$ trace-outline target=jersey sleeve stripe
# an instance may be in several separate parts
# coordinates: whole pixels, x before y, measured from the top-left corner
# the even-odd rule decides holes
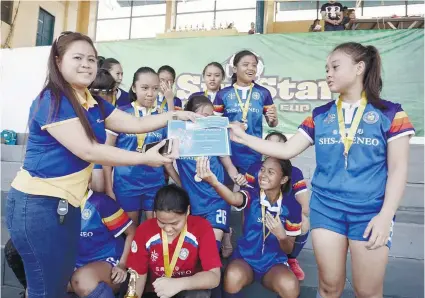
[[[235,207],[235,210],[240,211],[241,211],[246,208],[250,200],[250,196],[248,192],[243,190],[241,190],[240,193],[244,196],[245,200],[245,204],[243,206],[239,207]]]
[[[119,237],[133,222],[131,219],[125,226],[114,235],[115,238]]]
[[[118,218],[123,214],[124,214],[124,210],[121,208],[113,214],[105,218],[103,218],[104,223],[105,222],[109,222],[113,221]]]
[[[299,223],[293,223],[288,220],[286,220],[285,223],[285,230],[293,232],[297,231],[301,229],[301,222]]]
[[[413,129],[413,126],[410,121],[405,112],[398,112],[395,117],[391,124],[390,131],[390,133],[394,133],[409,129]],[[400,116],[399,114],[404,114],[404,116],[402,115]]]
[[[409,130],[404,132],[403,132],[395,135],[387,140],[388,143],[395,140],[396,139],[400,138],[401,137],[411,135],[415,135],[415,134],[414,130]]]
[[[314,141],[313,140],[305,130],[301,128],[298,128],[298,131],[302,133],[309,141],[311,144],[314,144]]]
[[[296,191],[307,187],[307,185],[305,181],[304,180],[300,180],[302,181],[299,181],[293,185],[293,190],[295,190]]]
[[[303,121],[301,125],[304,126],[305,126],[312,129],[315,128],[314,122],[311,116],[308,117]]]
[[[48,124],[47,124],[41,127],[42,130],[46,130],[46,129],[54,127],[71,122],[79,120],[78,116],[73,118],[68,119],[61,121],[56,122]]]
[[[255,177],[247,173],[246,172],[245,177],[248,183],[253,184],[251,183],[255,183]]]
[[[224,109],[224,105],[214,105],[214,112],[219,113],[223,113]]]
[[[264,106],[263,109],[263,113],[265,113],[269,110],[268,109],[272,107],[274,105],[266,105],[268,106]]]
[[[403,118],[408,117],[407,113],[404,111],[400,111],[402,112],[397,112],[394,118],[394,120]]]
[[[308,191],[308,189],[306,188],[302,189],[301,189],[297,191],[296,191],[294,195],[296,196],[297,195]]]
[[[114,136],[118,136],[118,134],[110,130],[106,129],[105,128],[106,133],[110,134]]]

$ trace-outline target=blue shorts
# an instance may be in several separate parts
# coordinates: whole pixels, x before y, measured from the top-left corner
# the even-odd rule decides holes
[[[75,267],[75,270],[88,264],[95,262],[104,261],[108,263],[113,267],[117,266],[119,263],[120,257],[107,257],[106,259],[102,259],[86,260],[77,260]]]
[[[142,210],[149,211],[153,211],[154,199],[156,194],[159,189],[160,188],[156,189],[150,190],[149,191],[143,194],[138,195],[134,196],[126,196],[116,195],[117,200],[121,206],[124,211],[129,212]]]
[[[261,283],[264,277],[269,271],[272,268],[276,265],[282,264],[288,267],[289,269],[289,265],[287,262],[279,263],[275,263],[264,271],[262,272],[260,272],[256,270],[240,255],[239,249],[240,248],[236,247],[233,252],[230,258],[231,261],[238,259],[242,259],[243,260],[250,266],[253,271],[254,275],[254,280]]]
[[[204,218],[208,220],[212,227],[215,229],[223,230],[226,233],[230,231],[230,215],[231,209],[230,211],[230,206],[220,209],[216,209],[206,214],[191,214],[194,215],[199,216]]]
[[[313,193],[310,204],[310,222],[311,230],[318,228],[321,228],[329,230],[345,236],[350,240],[363,241],[368,241],[370,238],[363,238],[364,232],[371,219],[379,213],[379,211],[370,213],[352,213],[330,207],[320,202],[320,201]],[[393,228],[395,216],[391,224],[390,235],[387,245],[390,249],[391,248],[393,232]]]
[[[98,164],[94,164],[94,168],[92,169],[101,169],[102,170],[103,169],[102,165]]]

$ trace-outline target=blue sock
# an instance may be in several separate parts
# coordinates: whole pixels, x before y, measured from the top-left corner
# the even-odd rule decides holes
[[[103,282],[100,282],[97,287],[87,296],[84,298],[115,298],[114,294],[110,286]]]
[[[288,256],[288,258],[292,259],[296,259],[306,243],[308,238],[309,232],[305,233],[307,234],[297,236],[294,244],[293,251]]]
[[[216,239],[216,243],[219,254],[221,250],[221,241],[217,240]]]

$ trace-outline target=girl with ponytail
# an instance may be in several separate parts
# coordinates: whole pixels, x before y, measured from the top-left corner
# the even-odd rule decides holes
[[[108,70],[114,79],[115,79],[117,91],[116,94],[116,106],[124,106],[130,104],[129,95],[128,97],[128,92],[120,88],[123,78],[123,70],[121,65],[119,61],[114,58],[108,58],[100,57],[100,59],[98,59],[98,68],[100,69],[104,69]]]
[[[399,104],[381,99],[380,92],[382,88],[381,59],[377,49],[373,46],[364,46],[358,43],[348,42],[337,46],[328,57],[326,65],[327,82],[331,92],[340,94],[339,98],[313,110],[312,114],[299,126],[299,132],[285,143],[278,143],[259,139],[247,134],[238,125],[232,125],[232,139],[266,155],[283,159],[291,159],[304,151],[311,145],[315,144],[316,167],[312,182],[312,193],[310,205],[310,222],[313,245],[319,273],[319,286],[317,297],[341,297],[345,285],[347,252],[350,247],[355,297],[382,297],[384,276],[389,252],[391,246],[395,214],[403,194],[406,182],[409,150],[409,140],[415,131],[406,113]]]
[[[216,114],[228,117],[230,121],[237,121],[242,123],[247,134],[261,138],[263,130],[263,114],[269,127],[275,127],[278,123],[276,107],[274,105],[270,92],[265,88],[259,85],[254,82],[257,72],[258,57],[255,54],[247,50],[243,50],[235,55],[233,61],[233,68],[232,85],[220,90],[217,94],[214,101],[214,110]],[[261,162],[261,154],[252,150],[246,146],[232,142],[232,163],[239,169],[240,173],[245,174],[251,165],[257,162]]]

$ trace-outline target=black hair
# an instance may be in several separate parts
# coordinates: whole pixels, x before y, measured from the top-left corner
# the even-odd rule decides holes
[[[104,57],[100,57],[100,59],[98,59],[98,68],[103,68],[108,70],[109,72],[112,69],[113,65],[118,64],[120,64],[120,62],[114,58],[109,58],[105,59]]]
[[[154,211],[158,211],[173,212],[179,214],[186,214],[189,208],[190,202],[189,196],[187,192],[182,188],[176,185],[170,184],[172,185],[167,185],[159,189],[154,199]]]
[[[176,78],[176,73],[174,69],[174,68],[170,67],[172,66],[166,65],[161,66],[158,70],[158,75],[162,72],[166,71],[170,73],[172,75],[173,79],[174,82]]]
[[[291,191],[292,187],[292,182],[291,184],[292,176],[292,165],[290,161],[291,160],[284,160],[275,158],[273,158],[277,160],[281,168],[282,172],[282,177],[288,176],[288,180],[285,184],[281,185],[281,189],[282,193],[287,193]],[[271,157],[267,157],[264,161],[268,159]]]
[[[200,107],[208,105],[213,106],[213,105],[209,99],[206,96],[202,95],[198,95],[196,96],[190,97],[188,101],[185,106],[185,111],[189,111],[196,112]]]
[[[214,66],[220,69],[220,70],[222,74],[223,80],[225,77],[225,71],[223,67],[220,63],[216,62],[212,62],[208,64],[204,67],[202,74],[204,77],[206,71],[209,66]]]
[[[233,62],[233,66],[236,67],[237,65],[243,57],[248,56],[254,56],[258,64],[258,58],[253,52],[246,50],[244,50],[239,52],[234,56]],[[237,77],[236,73],[233,73],[231,78],[232,84],[232,85],[236,83],[237,79]]]
[[[278,136],[281,141],[287,142],[287,137],[282,133],[280,131],[272,130],[273,131],[268,131],[270,132],[266,135],[265,139],[267,140],[271,137],[274,136]]]
[[[99,69],[97,73],[96,77],[92,84],[89,86],[89,90],[92,95],[95,96],[99,95],[99,93],[104,92],[109,95],[113,94],[113,93],[115,89],[116,82],[115,80],[107,69]]]
[[[133,90],[133,87],[135,87],[135,82],[137,81],[140,74],[149,73],[153,73],[151,74],[157,75],[157,74],[152,68],[148,67],[140,67],[134,74],[132,84],[129,90],[129,96],[130,102],[133,102],[137,100],[137,98],[136,94]]]
[[[351,56],[354,62],[358,63],[362,60],[365,64],[365,68],[363,80],[363,88],[366,94],[367,100],[371,104],[376,108],[383,110],[387,107],[381,102],[380,93],[382,89],[383,85],[381,74],[381,70],[382,64],[380,55],[376,47],[370,45],[368,46],[363,46],[362,44],[353,42],[348,42],[339,45],[331,52],[341,51]]]

